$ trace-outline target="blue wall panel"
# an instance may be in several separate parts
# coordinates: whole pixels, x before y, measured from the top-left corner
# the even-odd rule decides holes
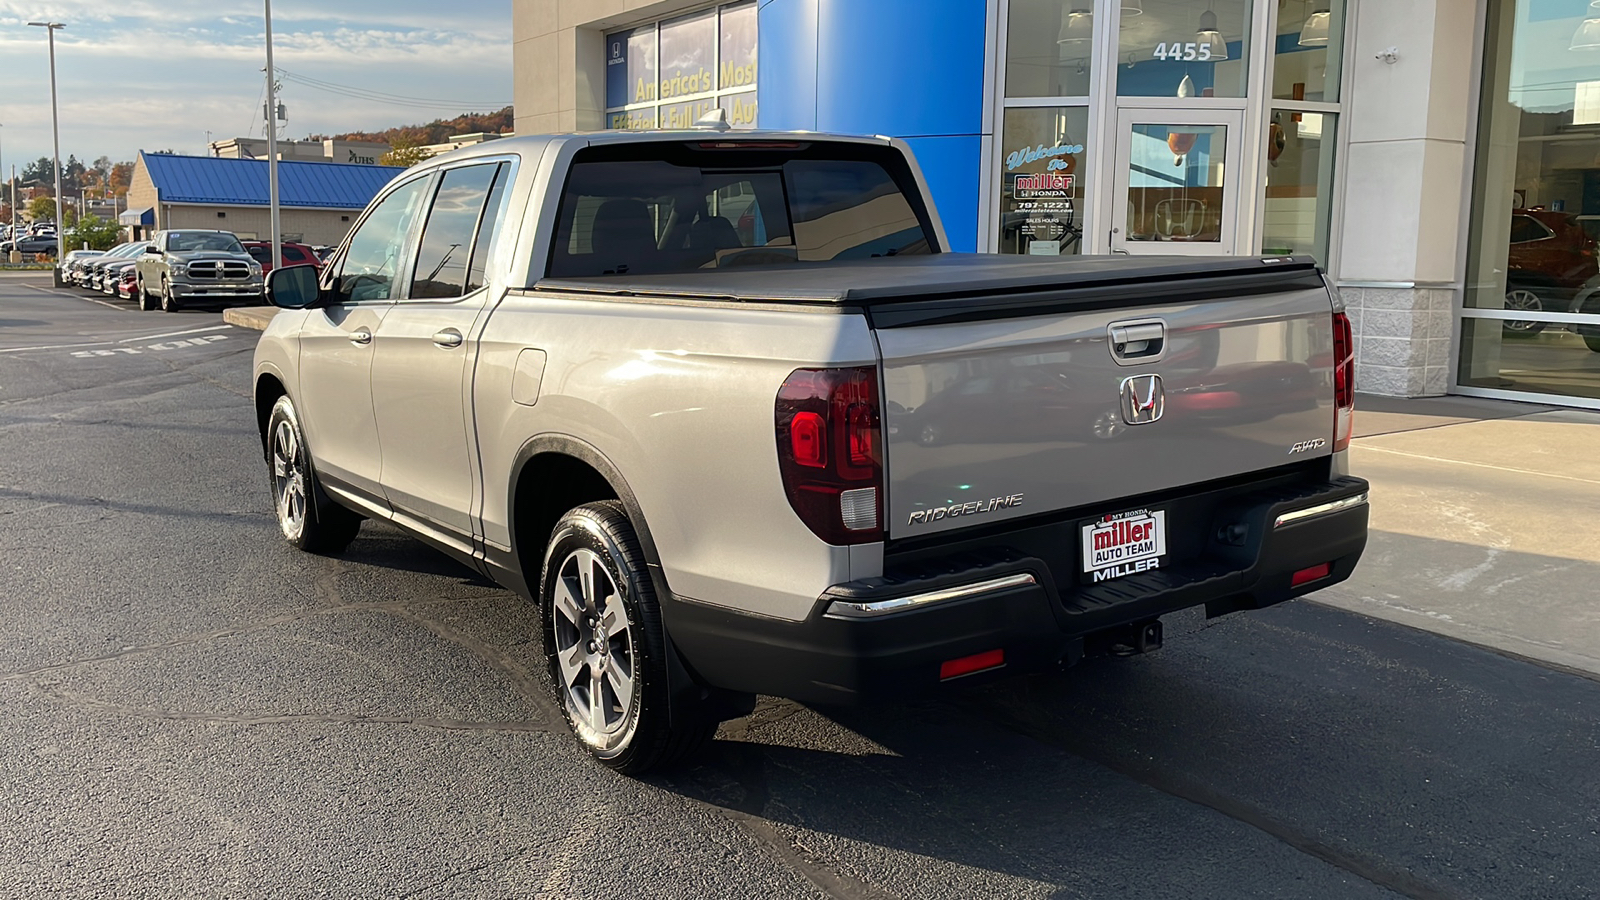
[[[912,137],[907,139],[928,184],[951,246],[946,249],[964,252],[976,250],[979,209],[979,179],[981,175],[981,138],[977,135]]]
[[[977,134],[981,129],[986,12],[984,0],[819,0],[817,88],[819,124],[823,129],[856,133],[884,133],[902,136]]]
[[[885,134],[907,139],[917,154],[955,251],[975,249],[981,153],[986,7],[985,0],[766,0],[759,9],[759,123],[762,128],[815,130],[863,134]]]
[[[758,127],[785,130],[817,130],[817,40],[818,0],[767,0],[760,7],[758,15]]]

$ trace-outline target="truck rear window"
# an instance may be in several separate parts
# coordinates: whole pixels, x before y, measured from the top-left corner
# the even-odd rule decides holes
[[[780,145],[782,149],[700,150],[673,144],[666,154],[658,143],[584,150],[574,159],[563,196],[548,273],[553,277],[588,277],[616,274],[658,274],[741,266],[780,265],[834,260],[935,253],[926,214],[907,169],[897,154],[887,160],[881,148],[867,146],[860,159],[818,155],[807,146]],[[652,151],[650,158],[639,158],[642,147]]]

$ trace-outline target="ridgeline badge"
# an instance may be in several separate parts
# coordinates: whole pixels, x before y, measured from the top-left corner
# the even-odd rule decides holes
[[[983,501],[973,501],[911,512],[907,525],[923,524],[959,516],[967,516],[988,513],[996,510],[1016,507],[1021,505],[1024,494],[1018,493]]]

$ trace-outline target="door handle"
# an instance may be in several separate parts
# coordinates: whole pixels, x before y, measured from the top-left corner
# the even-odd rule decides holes
[[[460,346],[464,341],[463,335],[454,329],[446,329],[436,333],[433,337],[434,344],[444,349],[451,349]]]
[[[350,342],[354,344],[361,345],[369,344],[372,340],[373,335],[371,331],[363,327],[351,333],[349,337]]]

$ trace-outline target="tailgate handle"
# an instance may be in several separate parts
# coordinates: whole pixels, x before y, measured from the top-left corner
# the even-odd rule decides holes
[[[1153,361],[1164,354],[1166,327],[1164,322],[1156,320],[1113,324],[1109,326],[1110,350],[1117,362],[1124,364]]]

